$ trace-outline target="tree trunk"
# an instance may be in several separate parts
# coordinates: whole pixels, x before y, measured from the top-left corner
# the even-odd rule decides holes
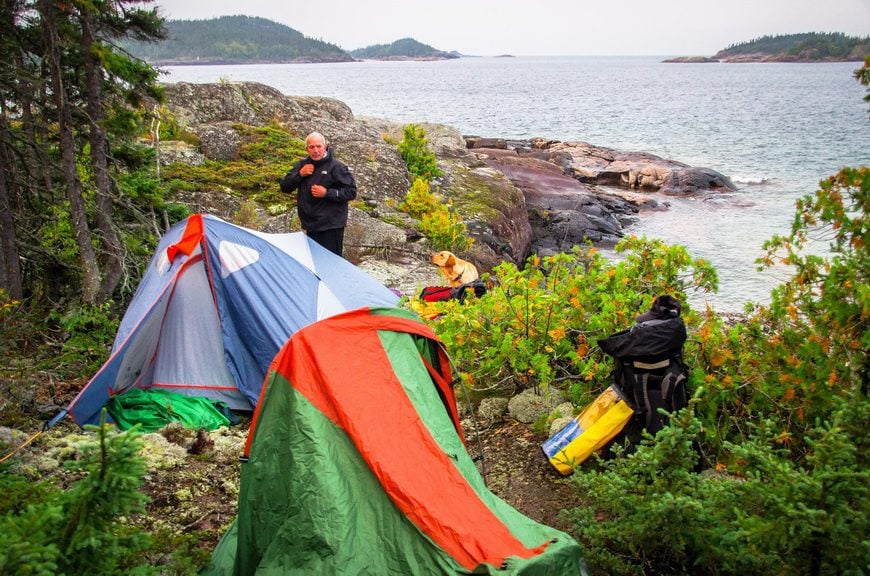
[[[72,115],[65,88],[63,72],[60,59],[60,42],[55,21],[56,15],[53,0],[40,0],[39,5],[45,45],[45,57],[49,68],[54,102],[57,109],[58,130],[60,141],[62,172],[65,180],[75,238],[78,250],[78,256],[82,277],[82,299],[89,304],[96,304],[100,280],[99,269],[87,220],[85,203],[82,193],[82,185],[76,170],[75,144],[72,125]]]
[[[93,14],[83,7],[80,10],[82,30],[81,44],[85,62],[86,94],[89,123],[90,152],[96,190],[96,222],[104,252],[101,266],[103,274],[97,295],[98,301],[104,301],[109,299],[117,286],[123,273],[122,246],[113,222],[113,186],[108,167],[108,144],[103,122],[104,118],[100,69],[100,63],[91,48],[95,41]]]
[[[11,167],[12,156],[7,147],[10,141],[8,137],[8,126],[5,115],[5,109],[0,114],[0,285],[12,299],[20,300],[23,296],[22,281],[16,230],[13,209],[14,203],[11,198],[10,189],[14,189]]]
[[[24,154],[26,171],[33,180],[33,185],[29,187],[34,194],[40,193],[37,183],[41,181],[43,194],[52,189],[51,176],[52,165],[43,147],[39,143],[39,139],[37,135],[37,125],[34,117],[33,110],[35,105],[33,96],[36,91],[33,79],[26,77],[28,73],[23,60],[20,54],[16,54],[15,60],[18,67],[22,72],[22,77],[18,77],[16,94],[20,103],[22,129],[27,139],[27,143]]]

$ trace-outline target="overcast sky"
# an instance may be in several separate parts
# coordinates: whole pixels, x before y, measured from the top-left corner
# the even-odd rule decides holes
[[[310,37],[318,38],[349,50],[410,37],[439,49],[471,55],[711,55],[729,45],[763,36],[807,32],[841,32],[855,36],[870,36],[870,0],[608,0],[589,2],[581,0],[553,0],[544,3],[531,0],[330,0],[314,2],[283,2],[276,0],[157,0],[156,4],[164,17],[171,19],[206,19],[223,15],[261,16],[287,25]]]

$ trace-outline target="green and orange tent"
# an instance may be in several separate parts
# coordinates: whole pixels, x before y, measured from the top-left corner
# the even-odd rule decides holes
[[[560,575],[582,574],[580,547],[569,535],[529,519],[490,492],[465,447],[454,396],[449,359],[435,333],[410,313],[394,308],[373,309],[363,308],[321,320],[294,333],[272,362],[256,408],[243,456],[238,516],[217,547],[204,574],[218,575],[277,574],[369,575],[490,574]]]

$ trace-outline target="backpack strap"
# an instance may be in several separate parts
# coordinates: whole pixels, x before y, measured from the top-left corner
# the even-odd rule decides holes
[[[616,375],[617,382],[637,414],[644,413],[646,421],[648,426],[655,415],[657,410],[652,405],[649,391],[651,387],[661,391],[661,399],[672,411],[682,407],[675,405],[680,401],[676,398],[672,398],[680,386],[685,386],[687,379],[683,366],[678,357],[674,357],[655,362],[645,362],[637,360],[625,360],[617,363],[619,369]]]
[[[640,375],[639,379],[635,376],[637,382],[638,390],[643,401],[645,417],[645,428],[649,429],[653,419],[655,412],[651,404],[649,396],[649,378],[650,374],[648,372],[644,372]]]
[[[636,415],[644,412],[645,403],[645,399],[638,381],[638,374],[634,369],[632,361],[626,360],[617,360],[617,368],[615,379],[616,383],[621,390],[628,403],[634,410]]]
[[[662,380],[661,388],[662,394],[662,398],[666,400],[669,399],[678,386],[686,382],[687,379],[684,373],[680,370],[669,370]]]
[[[670,359],[667,358],[661,361],[653,363],[647,363],[636,360],[632,362],[633,367],[645,370],[653,370],[657,369],[664,368],[670,365]]]

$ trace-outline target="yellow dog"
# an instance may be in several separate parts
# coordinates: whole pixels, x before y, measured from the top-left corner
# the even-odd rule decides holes
[[[450,251],[441,251],[432,255],[431,259],[432,263],[438,266],[441,273],[445,276],[452,287],[456,287],[477,280],[479,276],[477,269],[471,262],[462,259],[456,256]]]

